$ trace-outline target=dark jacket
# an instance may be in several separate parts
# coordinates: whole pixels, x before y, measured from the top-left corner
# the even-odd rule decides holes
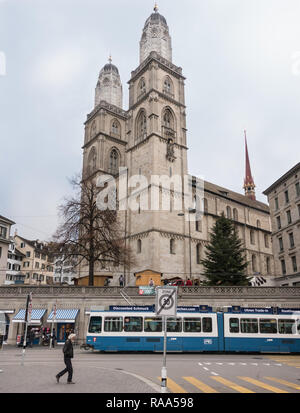
[[[64,357],[67,358],[73,358],[73,345],[71,341],[72,340],[67,339],[64,345],[63,349]]]

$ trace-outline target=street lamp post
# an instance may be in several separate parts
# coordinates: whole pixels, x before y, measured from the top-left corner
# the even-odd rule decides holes
[[[191,249],[191,237],[190,220],[190,216],[188,217],[189,229],[189,267],[190,281],[192,277],[192,266]],[[188,215],[196,213],[196,209],[189,208],[188,211]],[[185,213],[179,213],[178,216],[185,216]]]

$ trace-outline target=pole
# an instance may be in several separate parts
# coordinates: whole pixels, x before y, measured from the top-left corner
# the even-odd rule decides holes
[[[192,267],[191,258],[191,237],[190,222],[190,214],[188,215],[189,225],[189,250],[190,266],[190,281],[192,278],[192,272],[191,265]]]
[[[50,350],[53,346],[53,334],[54,322],[56,318],[56,304],[54,304],[53,309],[53,317],[52,319],[51,334],[49,348]]]
[[[166,393],[167,391],[167,374],[166,359],[167,339],[167,317],[165,316],[163,316],[164,332],[164,337],[163,356],[163,365],[161,373],[161,393]]]
[[[31,305],[32,297],[31,293],[27,295],[26,309],[25,312],[25,330],[24,334],[23,345],[22,356],[21,365],[24,366],[24,362],[26,345],[27,338],[28,320],[28,313],[30,313],[30,320],[31,318]]]

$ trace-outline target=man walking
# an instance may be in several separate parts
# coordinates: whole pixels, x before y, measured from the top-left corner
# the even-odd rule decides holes
[[[76,384],[72,381],[73,371],[71,359],[73,358],[73,343],[76,337],[76,335],[72,333],[71,333],[65,343],[63,348],[64,358],[64,362],[66,366],[66,368],[57,374],[56,379],[58,384],[59,382],[60,377],[64,375],[66,373],[68,373],[68,377],[67,382],[69,384]]]

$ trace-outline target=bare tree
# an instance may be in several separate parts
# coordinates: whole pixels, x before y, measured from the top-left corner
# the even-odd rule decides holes
[[[125,248],[125,240],[118,221],[118,215],[116,210],[99,210],[96,203],[98,194],[100,190],[92,180],[85,180],[81,181],[79,177],[75,177],[70,181],[76,192],[74,196],[67,199],[59,208],[60,214],[62,221],[57,230],[50,245],[51,250],[55,254],[59,254],[63,255],[65,260],[69,258],[75,258],[78,265],[82,264],[88,266],[89,282],[89,286],[94,286],[94,272],[98,263],[102,268],[108,265],[124,265],[126,268],[132,261],[129,248]]]

